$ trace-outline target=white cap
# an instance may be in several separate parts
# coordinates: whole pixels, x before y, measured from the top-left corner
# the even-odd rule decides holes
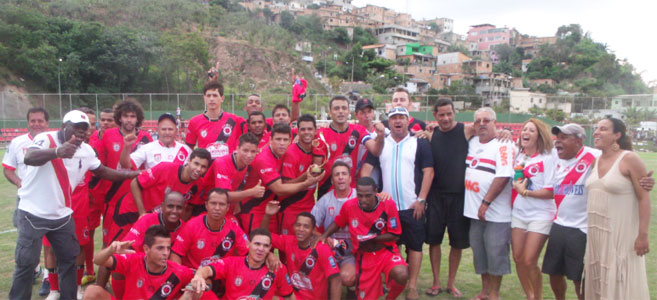
[[[65,115],[63,119],[63,123],[70,122],[75,123],[73,124],[81,123],[85,123],[88,125],[90,125],[89,119],[87,115],[81,111],[77,110],[72,110],[65,114]]]

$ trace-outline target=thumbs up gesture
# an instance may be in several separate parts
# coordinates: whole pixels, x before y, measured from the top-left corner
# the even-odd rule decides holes
[[[80,144],[75,135],[71,135],[71,136],[68,141],[59,146],[55,149],[55,153],[58,158],[72,158],[75,153],[78,146]]]
[[[262,180],[259,180],[257,185],[250,189],[252,192],[252,197],[258,198],[263,197],[263,196],[265,192],[265,188],[266,187],[262,186]]]

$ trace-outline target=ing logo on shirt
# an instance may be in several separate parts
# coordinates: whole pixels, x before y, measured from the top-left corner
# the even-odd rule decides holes
[[[507,147],[509,146],[503,146],[499,148],[501,163],[502,166],[504,166],[508,165],[508,160]]]
[[[469,191],[471,191],[475,193],[479,193],[480,191],[479,184],[477,181],[465,180],[465,189]]]

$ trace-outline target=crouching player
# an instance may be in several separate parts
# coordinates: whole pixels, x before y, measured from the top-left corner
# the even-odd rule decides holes
[[[378,299],[382,294],[381,273],[385,274],[390,290],[386,299],[396,299],[402,292],[408,279],[408,268],[401,256],[395,243],[399,238],[401,231],[398,213],[393,201],[379,200],[376,194],[376,182],[370,177],[362,177],[357,182],[357,198],[353,198],[344,203],[339,214],[335,217],[334,221],[318,239],[324,241],[341,228],[348,226],[358,267],[357,271],[356,290],[358,299]]]
[[[108,247],[100,251],[94,258],[94,263],[104,266],[115,272],[119,273],[126,277],[126,287],[123,299],[174,299],[193,277],[193,271],[176,263],[168,260],[171,249],[171,239],[168,231],[162,225],[153,225],[146,231],[144,239],[143,253],[136,253],[128,248],[134,243],[130,241],[115,241]],[[114,298],[102,286],[92,285],[85,290],[84,299],[110,299]]]
[[[280,250],[286,257],[288,273],[297,299],[326,299],[339,300],[341,296],[341,285],[338,266],[330,248],[321,242],[312,248],[313,233],[316,223],[314,216],[308,212],[302,212],[297,215],[294,225],[294,235],[282,235],[272,234],[272,247]],[[272,201],[267,204],[265,213],[260,228],[267,229],[271,217],[279,212],[280,206],[279,201]]]
[[[123,239],[125,241],[134,241],[132,247],[135,251],[139,252],[143,251],[144,237],[145,232],[152,226],[157,225],[163,226],[170,234],[172,246],[175,241],[185,222],[181,219],[185,201],[184,197],[180,192],[172,191],[166,194],[158,212],[153,212],[145,215],[138,220]]]
[[[257,228],[251,232],[248,247],[248,254],[244,256],[236,256],[224,258],[198,269],[192,280],[190,290],[187,290],[181,299],[192,299],[193,296],[198,297],[207,287],[206,280],[224,280],[226,285],[226,293],[222,299],[230,300],[245,299],[253,299],[272,300],[275,294],[287,300],[295,298],[285,266],[281,265],[278,269],[270,269],[265,262],[272,246],[272,237],[267,229]]]

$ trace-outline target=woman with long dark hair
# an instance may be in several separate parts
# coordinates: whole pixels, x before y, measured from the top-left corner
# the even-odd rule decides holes
[[[599,122],[594,133],[594,146],[602,151],[586,183],[589,194],[587,211],[588,217],[588,238],[585,257],[584,278],[586,299],[650,299],[644,255],[649,252],[649,242],[648,237],[650,217],[650,194],[639,185],[639,179],[647,175],[646,166],[632,149],[631,137],[627,136],[625,124],[621,120],[614,118],[606,118]]]

